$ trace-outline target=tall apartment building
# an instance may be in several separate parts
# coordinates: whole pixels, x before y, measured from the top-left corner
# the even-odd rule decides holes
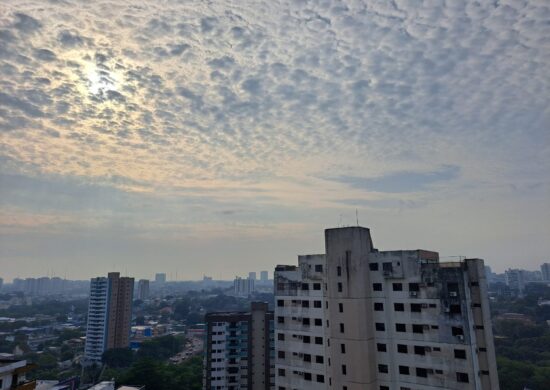
[[[88,312],[88,319],[86,335],[85,354],[86,359],[90,361],[100,361],[104,350],[128,347],[131,324],[132,305],[134,278],[121,277],[118,272],[108,273],[108,277],[102,277],[92,278],[90,284],[90,294]]]
[[[248,278],[252,280],[256,280],[256,272],[252,271],[248,273],[250,274],[249,275]]]
[[[525,271],[520,269],[509,269],[505,271],[505,280],[506,284],[515,295],[522,296],[524,292],[526,281],[525,275]]]
[[[269,278],[268,273],[268,271],[260,271],[260,281],[264,282],[268,282]]]
[[[277,389],[321,389],[328,388],[328,381],[326,375],[325,331],[326,322],[325,318],[324,275],[325,255],[307,255],[298,257],[298,266],[277,266],[275,270],[275,321],[276,325],[275,340],[276,350],[275,357],[276,383]]]
[[[469,259],[458,262],[440,263],[438,253],[422,250],[379,251],[374,248],[369,229],[360,226],[325,230],[325,256],[322,292],[325,301],[324,306],[325,386],[339,390],[476,389],[499,390],[483,260]],[[276,354],[285,358],[293,355],[298,346],[286,343],[289,329],[292,340],[299,339],[300,333],[287,328],[286,323],[295,321],[292,314],[278,316],[285,311],[276,311]],[[303,379],[312,388],[322,388],[311,371],[311,364],[303,369],[276,371],[276,384],[278,389],[304,388],[299,381]],[[275,298],[279,309],[281,299],[285,308],[295,299],[285,291],[284,285],[279,286],[277,277]],[[299,289],[311,290],[310,275],[301,271],[303,281]],[[283,368],[282,362],[277,358],[277,368]],[[284,266],[278,266],[279,273],[283,276]],[[309,324],[316,316],[308,315]],[[297,353],[306,353],[302,336],[303,350]],[[284,340],[279,339],[279,332],[284,334]],[[307,313],[302,312],[302,324]]]
[[[550,263],[543,263],[540,268],[541,268],[542,280],[545,281],[550,281]]]
[[[206,328],[205,337],[205,350],[203,380],[204,389],[209,390],[219,389],[230,390],[265,390],[274,388],[274,376],[273,355],[274,348],[273,331],[273,312],[268,310],[268,303],[258,302],[252,302],[250,312],[232,312],[208,313],[205,317]]]
[[[156,273],[155,276],[155,283],[159,284],[163,284],[166,283],[166,273]]]
[[[245,297],[247,297],[255,291],[255,280],[250,278],[246,278],[236,277],[234,280],[234,291],[235,295]]]
[[[150,291],[150,287],[149,280],[145,279],[141,279],[138,281],[137,292],[137,298],[141,300],[147,300],[149,297]]]

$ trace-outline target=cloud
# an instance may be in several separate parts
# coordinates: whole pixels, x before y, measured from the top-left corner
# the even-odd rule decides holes
[[[29,15],[22,13],[14,13],[15,18],[15,22],[13,23],[13,27],[18,30],[25,33],[31,33],[35,32],[41,28],[42,24],[36,19]]]
[[[299,217],[317,226],[346,208],[365,207],[371,211],[408,210],[428,219],[439,202],[463,211],[474,209],[462,200],[502,199],[500,216],[524,200],[533,209],[546,210],[547,202],[531,200],[548,188],[550,113],[548,109],[550,48],[548,44],[550,6],[540,1],[477,2],[472,0],[445,2],[303,2],[259,1],[225,2],[165,2],[160,5],[110,1],[81,8],[77,1],[52,2],[4,0],[0,28],[0,157],[13,161],[4,174],[54,178],[52,187],[65,188],[76,177],[95,188],[98,178],[121,177],[148,185],[107,183],[115,188],[150,193],[151,210],[163,217],[153,225],[151,215],[132,208],[131,225],[155,229],[175,223],[166,216],[177,202],[163,197],[177,188],[201,189],[180,218],[192,217],[190,224],[214,223],[218,233],[228,221],[256,226],[295,223]],[[541,188],[509,195],[510,183],[517,188]],[[35,213],[41,213],[39,197],[34,197]],[[43,198],[56,198],[58,194],[43,190]],[[200,196],[218,192],[223,199]],[[124,208],[119,202],[113,202],[110,209]],[[226,215],[222,210],[248,210]],[[545,211],[534,215],[542,221]],[[33,208],[31,200],[21,207]]]
[[[349,176],[344,175],[331,179],[348,185],[355,188],[376,192],[400,193],[424,191],[429,189],[431,185],[443,182],[447,182],[459,178],[460,167],[451,165],[446,165],[437,170],[429,172],[416,172],[406,171],[389,173],[383,176],[370,178]]]

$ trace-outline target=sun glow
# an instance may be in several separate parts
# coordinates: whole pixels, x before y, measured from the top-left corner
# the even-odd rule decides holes
[[[86,72],[86,86],[89,92],[94,95],[102,94],[110,90],[114,90],[116,91],[119,84],[119,78],[117,74],[108,70],[104,68],[99,67],[93,64],[88,66]]]

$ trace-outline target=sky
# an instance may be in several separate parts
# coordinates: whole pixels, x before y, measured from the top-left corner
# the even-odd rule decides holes
[[[251,1],[149,1],[3,0],[0,9],[0,275],[5,279],[53,274],[79,280],[116,270],[140,278],[166,271],[169,279],[197,279],[205,275],[228,279],[253,271],[272,270],[276,264],[296,264],[298,254],[324,253],[324,228],[359,224],[370,228],[376,248],[383,250],[423,248],[440,252],[442,261],[462,256],[483,258],[498,273],[511,266],[537,270],[550,256],[550,3],[544,0]]]

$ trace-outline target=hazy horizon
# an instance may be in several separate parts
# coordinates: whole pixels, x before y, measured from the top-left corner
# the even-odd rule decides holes
[[[83,280],[115,270],[140,278],[164,272],[199,280],[204,274],[227,279],[284,264],[296,264],[298,254],[324,253],[323,228],[357,224],[370,228],[375,245],[379,250],[422,249],[438,251],[441,256],[480,257],[498,273],[510,267],[537,270],[542,262],[550,262],[550,160],[550,7],[545,1],[502,1],[483,4],[470,0],[446,2],[253,1],[205,3],[201,1],[54,2],[6,0],[0,13],[0,275],[6,280],[52,274]]]

